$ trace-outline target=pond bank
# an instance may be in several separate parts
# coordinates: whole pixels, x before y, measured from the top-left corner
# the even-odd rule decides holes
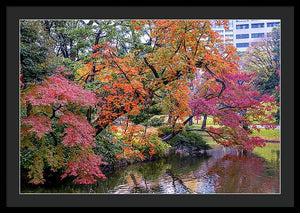
[[[280,140],[266,140],[267,143],[280,143]],[[212,136],[206,135],[201,135],[201,137],[210,137]]]
[[[104,174],[109,174],[117,170],[126,168],[127,167],[131,165],[140,165],[159,160],[163,159],[168,157],[169,154],[178,154],[181,156],[186,157],[191,156],[195,157],[207,155],[207,151],[203,149],[204,150],[195,151],[191,154],[188,149],[184,148],[180,147],[182,148],[171,148],[171,149],[166,156],[162,157],[154,156],[153,158],[149,159],[149,158],[143,161],[139,161],[135,160],[132,161],[126,160],[121,161],[114,165],[108,165],[102,168]],[[211,140],[205,140],[207,145],[209,145],[210,149],[217,149],[223,146],[218,144]],[[266,143],[268,147],[268,144],[280,144],[280,140],[266,140]],[[263,153],[266,148],[261,148],[260,147],[256,148],[256,150],[261,150],[255,153]],[[210,136],[208,135],[202,135],[202,134],[199,136],[206,138],[210,138]]]
[[[171,148],[166,154],[165,156],[160,156],[162,157],[156,156],[151,157],[153,158],[148,158],[142,161],[140,160],[134,159],[136,160],[122,160],[120,161],[116,164],[109,164],[102,167],[101,168],[102,172],[106,175],[116,171],[120,169],[123,169],[129,166],[134,165],[141,165],[157,161],[168,158],[171,155],[176,154],[182,157],[197,157],[207,155],[207,151],[205,150],[194,151],[193,153],[190,153],[188,149],[183,148],[179,148],[175,149],[176,148]]]
[[[267,145],[268,153],[266,160],[263,155],[258,155],[250,153],[246,154],[242,154],[235,149],[217,146],[207,151],[206,155],[192,157],[190,156],[182,156],[178,154],[170,154],[164,158],[146,162],[141,162],[117,169],[107,175],[107,179],[104,181],[100,180],[94,184],[88,185],[80,185],[69,182],[60,185],[26,186],[22,186],[21,193],[95,193],[118,194],[146,193],[165,194],[204,194],[227,193],[279,193],[279,176],[279,170],[280,166],[278,153],[272,147],[276,145]],[[260,151],[265,150],[262,147]]]

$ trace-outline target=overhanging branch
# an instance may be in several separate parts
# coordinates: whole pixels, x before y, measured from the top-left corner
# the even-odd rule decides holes
[[[144,60],[146,64],[151,70],[156,78],[159,78],[159,76],[156,70],[153,65],[151,65],[148,61],[146,57],[144,57]]]

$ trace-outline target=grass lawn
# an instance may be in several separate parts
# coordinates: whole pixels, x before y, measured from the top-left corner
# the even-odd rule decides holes
[[[211,137],[203,137],[203,138],[210,147],[213,148],[213,149],[218,147],[222,145],[217,144]]]
[[[263,128],[259,131],[261,132],[256,131],[249,136],[258,136],[264,139],[269,140],[276,141],[280,141],[280,129],[265,129]],[[220,145],[216,144],[214,140],[210,137],[203,137],[211,147],[215,147]],[[190,126],[187,126],[188,129],[200,129],[202,125],[198,124],[194,124]],[[208,121],[210,121],[207,126],[214,126],[212,122],[212,119],[208,119]],[[209,135],[205,132],[201,132],[201,135]],[[280,147],[280,144],[274,144],[275,147],[278,146]]]
[[[264,139],[269,140],[280,141],[280,129],[265,129],[263,128],[259,131],[261,132],[256,131],[249,136],[258,136]]]
[[[280,129],[269,129],[261,128],[260,131],[261,132],[255,131],[249,136],[258,136],[264,139],[269,140],[280,141]],[[201,122],[198,123],[200,124],[196,124],[194,121],[194,124],[190,126],[187,126],[187,128],[194,129],[200,129],[201,127]],[[218,125],[214,125],[213,123],[213,119],[212,118],[208,118],[207,121],[207,127],[211,126],[214,127],[218,127]],[[204,131],[203,134],[205,134]]]
[[[266,146],[262,147],[257,147],[251,152],[254,154],[265,159],[267,161],[271,162],[280,159],[279,155],[280,151],[280,143],[266,143]],[[216,148],[222,145],[217,144],[211,137],[204,137],[204,139],[211,148]]]
[[[264,139],[269,140],[276,141],[280,141],[280,129],[266,129],[262,128],[261,127],[260,132],[256,131],[251,134],[250,136],[258,136]],[[270,151],[272,150],[280,150],[280,145],[279,143],[273,144],[275,143],[267,143],[266,147],[261,148],[259,147],[255,148],[253,152],[257,154],[268,153],[272,152]],[[193,118],[193,125],[189,126],[190,125],[186,125],[186,128],[191,129],[200,129],[202,124],[202,120],[199,120],[197,125],[197,120]],[[220,145],[215,142],[211,137],[206,137],[204,136],[203,139],[213,148],[220,146]],[[213,120],[212,118],[208,117],[207,120],[207,127],[211,126],[216,127],[218,127],[218,125],[214,125]],[[160,116],[160,117],[165,119],[165,123],[167,120],[167,116]],[[201,132],[200,131],[201,135],[206,135],[209,136],[206,132]]]
[[[262,157],[268,161],[273,161],[279,159],[280,148],[280,144],[278,143],[266,143],[266,146],[264,147],[257,147],[251,152],[254,154],[258,156]]]
[[[266,147],[257,147],[251,152],[254,154],[258,156],[262,157],[268,161],[271,162],[279,159],[280,147],[280,143],[266,143]],[[269,140],[276,141],[280,141],[280,129],[267,129],[261,128],[259,132],[257,131],[253,132],[250,136],[258,136],[264,139]],[[206,137],[204,136],[203,138],[207,143],[209,145],[213,148],[220,146],[220,145],[215,142],[211,137]],[[197,124],[194,122],[195,123],[191,126],[187,126],[187,128],[200,129],[202,123]],[[209,117],[207,121],[207,126],[216,126],[214,125],[213,124],[213,120]],[[201,132],[201,135],[209,135],[205,132]]]

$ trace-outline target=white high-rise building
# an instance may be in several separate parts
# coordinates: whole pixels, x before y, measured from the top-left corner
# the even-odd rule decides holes
[[[241,20],[229,20],[229,30],[225,30],[222,26],[213,26],[214,31],[218,32],[222,36],[224,40],[225,44],[232,43],[236,47],[238,52],[246,52],[247,48],[254,44],[262,38],[270,36],[272,29],[280,24],[280,20],[270,19],[257,19],[247,20],[243,19]]]
[[[272,32],[272,29],[280,24],[280,20],[275,20],[271,19],[265,20],[253,19],[255,20],[234,20],[233,23],[234,39],[233,43],[239,52],[244,52],[248,49],[247,48],[253,45],[260,40],[260,39],[269,37],[271,32]]]

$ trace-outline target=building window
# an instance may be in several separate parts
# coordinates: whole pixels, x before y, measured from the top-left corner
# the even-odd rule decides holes
[[[251,36],[251,38],[259,38],[264,37],[264,33],[252,33]]]
[[[237,48],[242,47],[249,47],[249,43],[236,43],[236,46]]]
[[[233,36],[233,34],[225,34],[225,37],[229,37],[232,38]]]
[[[226,33],[233,33],[233,30],[225,30]]]
[[[255,24],[251,24],[251,28],[264,28],[264,23],[257,23]]]
[[[242,24],[240,25],[236,25],[236,29],[249,29],[249,24]]]
[[[267,27],[275,27],[279,25],[281,23],[279,22],[269,22],[271,23],[267,23]]]
[[[249,34],[237,34],[236,37],[236,39],[244,39],[249,38]]]

